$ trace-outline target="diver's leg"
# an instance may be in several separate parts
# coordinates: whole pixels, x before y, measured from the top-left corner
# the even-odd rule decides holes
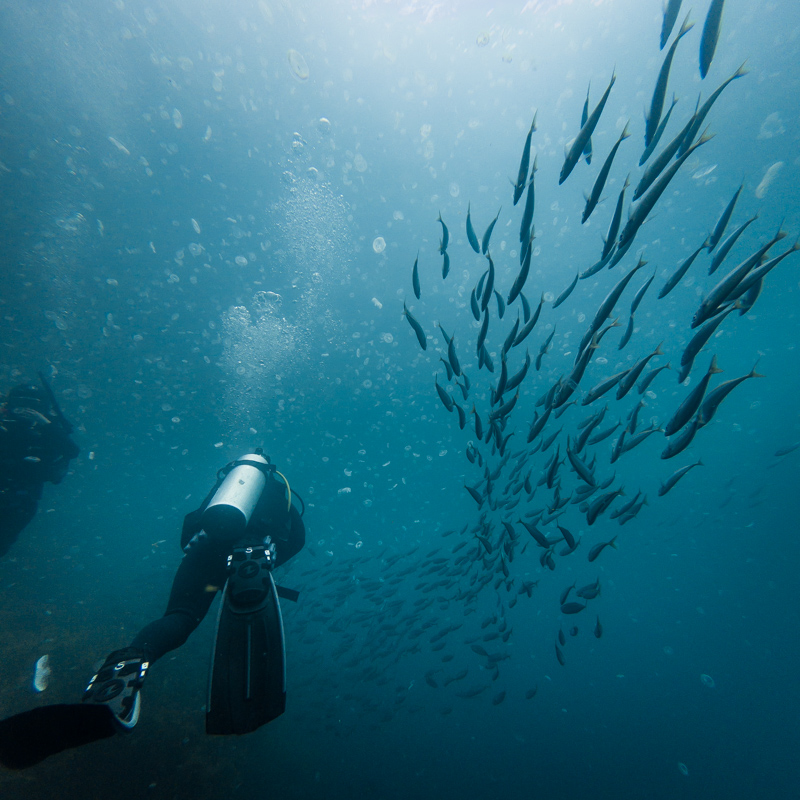
[[[161,618],[150,623],[137,634],[130,647],[144,652],[150,662],[154,662],[168,652],[182,645],[204,618],[218,590],[223,588],[226,576],[227,552],[220,551],[207,545],[194,547],[185,555],[176,573],[165,613]]]
[[[112,652],[89,684],[83,698],[84,702],[105,704],[111,709],[118,724],[124,730],[131,730],[138,720],[141,688],[150,663],[183,644],[206,614],[217,591],[224,584],[227,558],[219,551],[208,545],[192,548],[184,557],[176,573],[166,611],[163,617],[145,626],[137,635],[128,648]]]

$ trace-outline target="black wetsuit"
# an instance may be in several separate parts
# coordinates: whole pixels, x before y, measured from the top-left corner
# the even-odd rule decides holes
[[[61,419],[47,415],[33,409],[7,405],[0,408],[0,558],[6,554],[21,532],[35,516],[38,501],[41,497],[44,482],[60,483],[68,471],[70,460],[76,458],[80,451],[67,432]]]
[[[205,617],[218,590],[223,589],[227,576],[227,559],[237,542],[219,541],[210,536],[190,545],[177,570],[164,616],[144,627],[130,644],[130,650],[141,651],[151,663],[170,651],[182,645]],[[244,545],[261,544],[268,535],[276,547],[276,566],[280,566],[300,551],[305,544],[305,528],[299,513],[294,505],[287,509],[286,486],[273,475],[268,478],[266,486],[246,528],[245,537],[237,543]],[[185,550],[194,536],[201,532],[201,517],[217,486],[215,486],[198,509],[185,516],[181,543]]]

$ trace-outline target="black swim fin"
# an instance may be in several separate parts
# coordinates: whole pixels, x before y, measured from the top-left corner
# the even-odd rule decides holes
[[[113,713],[108,706],[83,703],[42,706],[0,721],[0,764],[10,769],[19,770],[35,765],[50,756],[71,748],[76,748],[95,741],[113,736],[117,731]]]
[[[286,702],[284,632],[277,590],[271,575],[272,555],[269,549],[262,546],[236,548],[229,560],[230,574],[224,590],[217,621],[216,638],[210,673],[206,728],[208,734],[242,734],[251,732],[282,714]]]

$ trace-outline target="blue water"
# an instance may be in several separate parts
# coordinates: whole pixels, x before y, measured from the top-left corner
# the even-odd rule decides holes
[[[24,774],[0,773],[2,797],[740,798],[797,796],[797,585],[800,449],[780,458],[774,453],[800,440],[797,255],[771,272],[751,313],[730,315],[698,358],[686,388],[666,369],[645,394],[639,426],[664,425],[716,354],[722,372],[711,385],[757,370],[765,376],[739,385],[682,455],[664,462],[661,432],[610,465],[613,437],[595,447],[598,475],[649,497],[637,518],[621,527],[606,514],[592,527],[574,504],[560,520],[584,542],[550,572],[513,512],[491,511],[496,538],[505,518],[523,535],[505,579],[497,561],[485,567],[473,529],[481,513],[463,487],[483,477],[464,455],[475,433],[442,407],[432,380],[447,386],[439,321],[455,341],[484,423],[496,377],[478,369],[469,294],[488,263],[466,243],[467,204],[479,236],[502,206],[490,245],[504,295],[517,273],[520,206],[512,207],[512,184],[533,113],[537,108],[536,250],[525,292],[532,305],[554,298],[597,258],[624,176],[638,182],[644,118],[662,59],[660,2],[401,3],[33,1],[0,3],[0,227],[2,258],[0,390],[46,370],[83,451],[62,485],[46,487],[38,515],[0,566],[0,717],[48,702],[76,702],[97,661],[162,612],[175,568],[181,517],[201,502],[220,466],[261,444],[306,501],[307,547],[278,577],[301,592],[299,604],[284,607],[289,687],[286,715],[255,734],[235,740],[205,737],[203,712],[213,621],[151,669],[136,733],[55,757]],[[680,97],[663,142],[675,135],[695,107],[746,60],[749,74],[727,87],[705,121],[715,136],[681,168],[620,266],[582,282],[557,310],[547,301],[531,338],[508,355],[511,373],[557,328],[540,373],[531,368],[506,429],[512,456],[495,490],[500,496],[524,443],[537,399],[572,366],[578,342],[601,300],[642,252],[648,262],[616,305],[621,327],[604,339],[575,396],[663,345],[652,365],[678,364],[700,299],[721,276],[784,226],[786,250],[800,232],[797,135],[800,11],[791,1],[727,0],[712,70],[701,83],[697,55],[708,0],[691,8],[696,27],[678,45],[667,94]],[[728,229],[759,213],[715,277],[703,253],[668,298],[656,299],[667,276],[702,243],[742,180],[745,185]],[[557,186],[565,146],[577,132],[588,83],[594,107],[616,69],[617,79],[593,138],[594,158]],[[546,430],[574,437],[578,422],[609,400],[605,423],[625,418],[640,398],[635,390],[618,403],[611,394],[589,407],[571,407]],[[632,138],[622,143],[599,206],[582,226],[583,196],[629,118]],[[601,579],[602,593],[574,618],[559,614],[560,591]],[[487,346],[496,363],[520,301],[498,322],[494,299]],[[617,349],[634,292],[655,271],[628,346]],[[53,674],[46,693],[32,694],[33,666],[47,652]],[[450,229],[451,274],[442,281],[439,212]],[[656,490],[675,468],[703,461],[661,499]],[[425,353],[401,313],[404,300],[428,334]],[[588,563],[588,548],[617,534],[617,546]],[[419,251],[422,297],[412,295],[411,267]],[[470,647],[475,642],[501,658],[496,671]],[[579,485],[567,464],[560,469],[564,496]],[[536,454],[526,466],[536,482],[548,455]],[[562,667],[553,648],[560,627],[567,634]],[[491,578],[474,599],[463,595],[489,569]],[[553,500],[543,486],[528,507]],[[540,581],[530,596],[519,594],[523,581]],[[501,460],[480,446],[492,470]]]

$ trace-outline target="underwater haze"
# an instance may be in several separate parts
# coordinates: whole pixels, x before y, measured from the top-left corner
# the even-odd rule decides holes
[[[178,563],[182,516],[199,506],[223,465],[260,445],[305,501],[306,548],[275,576],[301,596],[284,603],[288,691],[285,715],[247,737],[205,735],[206,690],[216,606],[187,643],[151,667],[135,732],[60,754],[23,773],[0,771],[0,797],[15,798],[459,798],[791,798],[798,794],[800,478],[800,256],[792,250],[800,232],[800,6],[793,0],[726,0],[708,73],[701,79],[700,58],[710,0],[683,4],[663,50],[661,0],[384,1],[380,0],[0,0],[0,392],[44,371],[82,449],[62,484],[46,485],[38,514],[0,564],[0,718],[46,703],[76,703],[100,660],[163,612]],[[739,299],[721,292],[723,318],[679,382],[693,320],[722,279],[762,247],[764,260],[787,255]],[[690,149],[639,228],[631,198],[646,169],[729,77],[692,139]],[[657,120],[676,102],[653,156],[639,167],[662,64],[674,53]],[[709,391],[741,377],[722,403],[691,409],[687,426],[674,417],[706,376]],[[671,424],[697,429],[688,447],[666,459]],[[582,224],[587,196],[617,142],[597,206]],[[632,367],[636,385],[592,397],[601,382]],[[627,253],[610,225],[627,177],[620,228],[636,237]],[[47,653],[52,674],[46,692],[33,692],[34,664]],[[722,241],[753,217],[721,265],[708,274]],[[558,183],[579,131],[592,134],[566,179]],[[533,249],[522,296],[507,302],[528,246]],[[702,248],[742,186],[716,250]],[[601,260],[606,237],[621,259],[571,283]],[[630,273],[630,282],[595,325],[603,299]],[[533,185],[532,242],[522,220],[530,181]],[[606,437],[575,450],[586,425]],[[535,114],[528,164],[520,164]]]

